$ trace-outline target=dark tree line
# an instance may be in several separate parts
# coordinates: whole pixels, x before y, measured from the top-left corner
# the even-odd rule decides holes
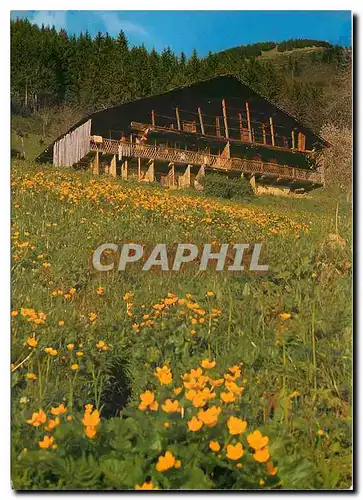
[[[154,50],[148,51],[144,45],[130,47],[122,30],[115,39],[108,34],[98,33],[93,39],[88,32],[75,36],[68,36],[64,30],[33,25],[28,20],[11,20],[11,90],[12,110],[16,114],[32,111],[48,116],[44,110],[62,106],[78,110],[85,113],[138,98],[166,91],[181,85],[227,73],[235,74],[269,99],[286,106],[298,115],[304,116],[305,98],[318,102],[322,93],[309,82],[291,82],[289,75],[299,74],[301,70],[295,62],[295,67],[289,67],[286,74],[270,62],[262,61],[256,58],[263,51],[273,49],[276,45],[273,41],[239,47],[200,58],[195,49],[189,58],[183,52],[178,56],[168,48],[159,53]],[[338,57],[330,45],[327,49],[330,63]],[[320,127],[321,123],[310,122],[311,126]],[[283,43],[291,45],[291,41]]]

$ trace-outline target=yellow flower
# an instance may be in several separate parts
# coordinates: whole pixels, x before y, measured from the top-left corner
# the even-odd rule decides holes
[[[210,369],[215,367],[216,366],[216,362],[214,361],[210,361],[209,359],[205,359],[201,361],[201,364],[202,368],[206,369]]]
[[[231,392],[235,394],[240,394],[244,391],[244,387],[242,387],[238,386],[235,382],[232,381],[230,382],[226,380],[225,385],[227,389]]]
[[[46,428],[45,426],[45,430],[50,431],[52,430],[60,424],[60,420],[59,417],[54,418],[56,419],[49,419]]]
[[[92,404],[86,404],[85,407],[85,413],[91,413],[93,409],[94,405]]]
[[[214,387],[219,387],[224,384],[224,380],[225,379],[221,378],[216,380],[210,379],[209,380],[209,381],[213,388]]]
[[[163,385],[167,385],[171,383],[172,381],[172,374],[170,368],[168,368],[165,364],[162,368],[158,367],[157,367],[155,373],[154,371],[154,375],[158,378],[160,384]]]
[[[44,351],[48,354],[52,356],[56,356],[58,354],[57,350],[52,348],[53,347],[46,347],[48,348],[44,348]]]
[[[66,417],[67,421],[72,421],[73,420],[73,416],[71,415],[69,415]]]
[[[96,345],[97,348],[102,348],[106,345],[104,341],[103,340],[99,340],[99,341]]]
[[[92,323],[93,322],[97,319],[97,314],[93,312],[92,311],[89,315],[89,319]]]
[[[270,475],[276,475],[278,471],[279,470],[275,467],[274,466],[272,461],[270,459],[266,464],[266,472]]]
[[[244,454],[244,450],[241,443],[237,443],[236,445],[229,444],[227,447],[227,455],[226,453],[227,458],[228,458],[232,460],[237,460],[241,458]]]
[[[218,442],[216,441],[210,441],[209,444],[209,448],[214,452],[218,452],[220,450],[220,446]]]
[[[149,409],[152,411],[156,411],[158,408],[158,403],[159,402],[155,401],[155,396],[153,392],[151,391],[146,391],[142,394],[140,394],[141,403],[139,404],[138,408],[143,411]]]
[[[26,404],[28,401],[27,397],[24,396],[20,398],[20,404]]]
[[[264,486],[265,482],[264,480],[260,479],[259,482],[259,484],[261,487]]]
[[[227,424],[228,428],[231,435],[238,435],[242,433],[246,430],[247,424],[247,422],[242,420],[242,419],[232,416],[228,419]]]
[[[218,417],[221,411],[221,408],[214,406],[211,407],[204,411],[202,410],[201,409],[198,413],[198,417],[206,426],[211,427],[212,427],[217,424],[218,420]]]
[[[50,263],[44,262],[43,265],[44,268],[48,268],[52,266],[51,265]]]
[[[26,342],[26,344],[32,348],[35,348],[36,347],[38,342],[37,341],[34,337],[29,337]]]
[[[26,375],[29,380],[36,380],[37,378],[37,376],[33,373],[27,373],[27,375]]]
[[[170,423],[168,422],[164,422],[164,428],[169,429],[170,427]]]
[[[213,291],[209,291],[205,294],[209,297],[210,297],[214,295],[214,292]]]
[[[173,390],[173,391],[176,396],[180,394],[182,392],[183,388],[182,387],[178,387]]]
[[[54,441],[54,439],[52,436],[50,437],[46,435],[47,436],[44,436],[43,440],[38,442],[38,444],[41,449],[47,449],[51,447]]]
[[[267,436],[263,436],[261,432],[257,430],[247,436],[247,441],[250,447],[254,449],[255,450],[259,450],[265,447],[269,443],[269,439]]]
[[[67,412],[67,407],[66,409],[63,403],[57,407],[51,408],[50,413],[55,416],[61,415]]]
[[[206,399],[202,397],[202,396],[198,394],[192,399],[192,403],[195,408],[200,408],[206,405]]]
[[[27,420],[27,423],[34,426],[35,427],[39,427],[40,425],[45,423],[47,418],[45,413],[41,408],[38,412],[34,412],[31,419]]]
[[[104,289],[102,287],[98,287],[96,290],[96,292],[99,296],[103,295]]]
[[[93,439],[96,436],[97,432],[96,427],[94,426],[85,426],[84,430],[85,434],[89,439]]]
[[[79,369],[79,365],[76,363],[75,363],[71,365],[71,369],[75,371]]]
[[[282,321],[285,321],[291,318],[291,314],[289,313],[281,313],[279,316]]]
[[[150,481],[145,481],[141,486],[137,484],[136,483],[135,490],[158,490],[158,488],[156,487],[154,487],[153,483]]]
[[[325,433],[324,432],[322,429],[320,429],[317,431],[317,435],[320,436],[324,436]]]
[[[99,425],[100,421],[99,412],[98,410],[94,410],[91,414],[91,412],[86,411],[82,420],[83,425],[87,427],[94,427],[98,425]]]
[[[196,333],[196,330],[194,329],[192,329],[190,333],[193,335],[197,334]]]
[[[270,457],[268,447],[266,447],[256,451],[253,455],[254,459],[258,462],[262,463],[267,462]]]
[[[75,345],[71,343],[67,345],[67,349],[71,351],[74,349]]]
[[[11,315],[12,317],[16,317],[19,313],[18,310],[13,310],[12,312],[11,310]]]
[[[83,355],[85,354],[81,351],[77,351],[79,352],[76,352],[76,356],[79,357],[85,356]]]
[[[71,288],[69,291],[69,293],[71,296],[75,295],[76,291],[76,289],[75,288]]]
[[[162,404],[162,408],[165,412],[170,413],[176,413],[180,412],[179,403],[177,400],[172,401],[171,399],[167,399],[163,405]]]
[[[175,458],[171,452],[167,451],[164,456],[159,456],[158,461],[156,465],[156,470],[160,472],[163,472],[169,469],[174,467],[176,462]]]
[[[181,461],[179,460],[175,460],[174,468],[177,469],[179,469],[181,466]]]
[[[220,397],[223,402],[228,403],[234,402],[236,398],[235,397],[232,392],[221,392]]]
[[[187,424],[190,431],[195,432],[201,429],[203,425],[203,422],[197,418],[195,417],[194,416],[191,420],[187,421]]]
[[[64,326],[65,322],[63,320],[59,320],[61,321],[58,321],[58,326]]]

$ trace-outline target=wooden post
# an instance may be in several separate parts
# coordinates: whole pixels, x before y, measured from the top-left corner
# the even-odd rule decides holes
[[[141,179],[141,159],[142,158],[138,157],[138,180],[140,183]]]
[[[175,110],[176,114],[177,124],[178,130],[181,130],[181,125],[180,121],[179,110],[177,106]]]
[[[97,150],[94,164],[94,168],[93,172],[95,175],[99,175],[99,153]]]
[[[183,188],[187,187],[188,188],[190,187],[191,177],[190,173],[191,169],[191,165],[188,165],[183,175],[179,177],[179,187]]]
[[[240,113],[238,114],[239,120],[239,124],[240,138],[242,142],[243,139],[243,127],[242,114]]]
[[[224,121],[225,132],[225,136],[228,140],[229,136],[228,125],[227,119],[227,115],[225,99],[223,99],[222,102],[223,115]]]
[[[149,182],[154,182],[154,162],[152,159],[149,164],[149,166],[145,176],[146,178]]]
[[[220,123],[218,115],[216,118],[216,136],[220,137],[221,133],[220,132]]]
[[[292,148],[294,151],[295,147],[295,132],[293,129],[291,133],[292,139]]]
[[[252,175],[249,181],[250,184],[254,192],[255,190],[256,192],[256,186],[255,175]]]
[[[263,140],[263,144],[266,144],[266,133],[265,124],[262,124],[262,128]]]
[[[155,114],[154,110],[152,110],[151,115],[151,117],[152,125],[155,126]]]
[[[245,106],[246,104],[246,110],[247,122],[249,137],[249,141],[252,142],[251,124],[250,118],[250,114],[249,105],[247,101],[246,100]]]
[[[198,107],[198,111],[200,124],[201,132],[204,136],[205,135],[204,126],[202,116],[201,109],[202,108]]]
[[[110,175],[113,175],[111,176],[116,177],[116,155],[113,155],[113,157],[111,161],[110,170]]]
[[[205,169],[204,165],[202,165],[199,170],[195,178],[197,180],[201,179],[200,178],[205,176]]]
[[[273,121],[272,117],[269,118],[270,126],[270,130],[271,136],[272,146],[275,146],[275,141],[274,130]]]
[[[125,180],[127,180],[128,176],[128,162],[127,160],[122,164],[121,169],[121,178]]]
[[[169,187],[175,188],[175,170],[174,163],[170,162],[169,165],[170,169],[168,175],[169,183]]]

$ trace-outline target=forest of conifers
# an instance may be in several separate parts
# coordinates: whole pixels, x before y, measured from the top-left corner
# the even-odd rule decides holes
[[[163,92],[181,85],[227,73],[236,75],[271,100],[279,104],[318,131],[328,120],[336,123],[349,121],[349,105],[346,100],[350,97],[350,50],[317,40],[289,40],[281,43],[267,42],[233,48],[219,53],[211,53],[206,57],[199,57],[195,49],[189,58],[183,53],[176,55],[169,47],[159,53],[154,50],[148,51],[144,45],[130,47],[127,38],[122,31],[114,38],[107,34],[98,33],[93,39],[88,33],[70,36],[63,30],[58,31],[54,28],[39,27],[26,20],[11,21],[11,97],[13,114],[39,113],[43,109],[55,109],[60,106],[76,108],[82,114],[142,97]],[[274,58],[261,57],[261,52],[276,49],[279,56],[289,50],[281,65],[274,64]],[[307,51],[303,58],[294,55],[294,49],[300,49],[317,46],[317,50]]]

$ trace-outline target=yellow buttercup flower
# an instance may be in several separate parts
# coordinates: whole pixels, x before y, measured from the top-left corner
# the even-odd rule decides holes
[[[234,402],[236,398],[232,392],[221,392],[220,396],[221,400],[225,403],[229,403]]]
[[[57,407],[51,408],[50,413],[55,416],[61,415],[67,412],[67,407],[66,409],[63,403]]]
[[[58,321],[58,326],[64,326],[65,322],[63,320],[59,320],[61,321]]]
[[[232,416],[228,419],[227,424],[227,426],[231,435],[238,435],[244,432],[245,432],[247,426],[247,422],[242,420],[242,419]]]
[[[99,340],[99,341],[96,345],[97,348],[102,348],[106,345],[104,341],[103,340]]]
[[[210,369],[215,367],[216,366],[216,362],[208,359],[205,359],[201,361],[201,364],[202,368],[206,369]]]
[[[52,436],[50,437],[46,435],[47,436],[44,436],[43,440],[38,442],[39,447],[42,449],[48,449],[53,445],[54,439]]]
[[[174,467],[176,462],[175,458],[171,452],[167,451],[164,456],[159,456],[158,461],[156,465],[156,470],[160,472],[163,472],[169,469]]]
[[[217,452],[220,451],[220,446],[218,442],[216,441],[210,441],[209,443],[209,447],[213,452]]]
[[[98,410],[94,410],[91,414],[91,412],[86,411],[82,420],[82,422],[84,425],[85,426],[89,426],[94,427],[98,425],[99,425],[100,421],[99,411]]]
[[[268,447],[266,447],[256,451],[253,455],[253,458],[258,462],[262,463],[267,462],[270,457]]]
[[[90,439],[92,439],[96,436],[97,432],[96,428],[97,427],[89,425],[91,426],[85,426],[84,431],[85,435]]]
[[[32,415],[31,419],[27,420],[27,423],[35,427],[39,427],[40,425],[45,423],[47,418],[45,413],[41,408],[38,412],[34,412]]]
[[[198,413],[198,419],[202,421],[206,426],[211,427],[212,427],[217,424],[218,420],[218,417],[221,411],[221,408],[214,406],[211,407],[204,411],[202,410],[201,409]]]
[[[270,459],[266,464],[266,472],[270,475],[276,475],[278,471],[279,470],[275,467],[274,466],[272,461]]]
[[[162,408],[165,412],[170,413],[176,413],[180,412],[179,403],[177,400],[172,401],[171,399],[167,399],[163,405],[162,404]]]
[[[146,391],[142,394],[140,394],[141,403],[139,404],[138,408],[143,411],[148,409],[152,411],[156,411],[157,410],[159,405],[157,401],[155,401],[155,396],[153,392],[151,391]]]
[[[285,321],[291,318],[291,314],[289,313],[281,313],[279,316],[282,321]]]
[[[178,387],[174,389],[173,390],[173,391],[176,396],[180,394],[182,392],[183,388],[182,387]]]
[[[60,420],[59,417],[54,418],[56,419],[49,419],[46,428],[45,426],[45,430],[50,431],[52,430],[60,424]]]
[[[26,342],[26,343],[29,347],[34,348],[36,347],[38,342],[37,341],[35,338],[36,337],[29,337]]]
[[[267,436],[263,436],[261,432],[257,430],[247,436],[247,441],[250,447],[254,449],[255,450],[259,450],[265,447],[269,443],[269,439]]]
[[[232,460],[237,460],[241,458],[244,454],[244,451],[241,443],[237,443],[236,445],[232,445],[232,444],[227,445],[227,452],[226,454],[227,458],[231,459]]]
[[[194,416],[191,420],[187,421],[187,424],[190,431],[195,432],[201,429],[203,425],[203,422],[197,418],[195,417]]]
[[[68,350],[72,351],[74,349],[75,345],[71,343],[66,346]]]
[[[161,368],[157,367],[155,373],[154,371],[154,375],[158,378],[160,384],[163,385],[167,385],[171,383],[173,379],[172,378],[172,374],[170,368],[165,365]]]
[[[215,294],[214,293],[213,291],[209,291],[205,294],[209,297],[211,297]]]
[[[154,486],[152,482],[150,481],[145,481],[141,486],[137,484],[136,483],[135,490],[158,490],[158,488]]]
[[[92,323],[93,322],[97,319],[97,314],[93,312],[92,311],[89,315],[89,319]]]
[[[79,365],[76,363],[75,363],[71,365],[71,369],[75,371],[77,371],[79,369]]]
[[[33,373],[27,373],[27,375],[26,375],[29,380],[36,380],[37,378],[37,376]]]

